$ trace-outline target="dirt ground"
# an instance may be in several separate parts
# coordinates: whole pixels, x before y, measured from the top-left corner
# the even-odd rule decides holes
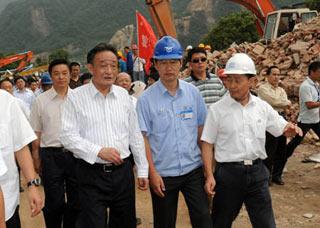
[[[320,148],[312,145],[300,145],[297,149],[294,155],[287,164],[287,171],[284,175],[285,186],[278,186],[274,185],[270,187],[272,195],[274,211],[278,228],[320,228],[320,168],[314,168],[317,167],[315,163],[301,163],[304,157],[316,152],[320,151]],[[153,227],[152,218],[152,212],[151,201],[149,192],[142,192],[137,189],[137,216],[142,219],[142,223],[138,228],[149,228]],[[22,228],[45,228],[42,214],[31,220],[27,201],[26,192],[21,194],[21,207],[20,211]],[[181,194],[179,202],[177,228],[186,228],[191,227],[189,220],[188,212]],[[243,208],[240,214],[234,223],[233,228],[250,228],[251,226],[245,208]],[[305,218],[304,215],[308,213],[312,215],[312,218]]]

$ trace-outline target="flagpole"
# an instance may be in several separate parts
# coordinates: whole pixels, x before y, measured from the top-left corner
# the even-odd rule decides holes
[[[136,10],[136,23],[137,35],[137,39],[138,53],[138,57],[140,57],[140,53],[139,40],[139,32],[138,17],[138,10]]]

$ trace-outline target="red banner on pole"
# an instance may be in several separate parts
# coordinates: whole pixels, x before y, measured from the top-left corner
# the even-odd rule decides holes
[[[147,73],[149,73],[149,69],[151,65],[150,57],[152,59],[154,47],[157,41],[157,39],[151,26],[148,22],[143,15],[138,12],[136,12],[137,24],[138,43],[139,51],[139,57],[140,57],[146,60],[146,63],[145,68]]]

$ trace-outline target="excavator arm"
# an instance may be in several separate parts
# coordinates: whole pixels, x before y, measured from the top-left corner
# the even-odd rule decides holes
[[[169,35],[173,37],[177,37],[176,29],[175,27],[174,20],[171,7],[170,0],[146,0],[146,3],[149,9],[151,16],[152,19],[157,29],[159,37],[166,36],[164,35]]]
[[[171,0],[146,0],[152,19],[155,24],[160,37],[166,35],[170,35],[174,37],[177,36],[173,17],[171,7]],[[256,26],[258,31],[261,36],[263,35],[263,26],[264,26],[267,14],[276,10],[276,9],[271,0],[228,0],[242,5],[252,12],[256,17]]]
[[[262,35],[263,37],[263,27],[265,24],[267,14],[276,10],[276,9],[271,0],[227,0],[229,1],[237,3],[245,7],[255,15],[256,19],[255,23],[257,28],[257,30],[261,37]]]
[[[27,65],[31,61],[33,56],[33,52],[29,51],[27,52],[21,53],[14,55],[9,56],[2,58],[0,58],[0,68],[2,68],[15,62],[20,61],[20,62],[17,68],[13,70],[16,70],[14,71],[18,72],[24,69]]]

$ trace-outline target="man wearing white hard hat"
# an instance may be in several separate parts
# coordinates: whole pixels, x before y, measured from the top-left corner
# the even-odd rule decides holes
[[[302,133],[301,129],[283,119],[269,104],[257,97],[250,94],[250,88],[254,81],[256,71],[254,63],[248,55],[241,53],[237,53],[227,63],[225,70],[227,76],[229,93],[216,103],[210,106],[201,139],[203,141],[202,148],[203,157],[206,181],[205,182],[205,190],[210,195],[214,195],[212,210],[212,215],[213,227],[226,228],[231,228],[232,224],[244,203],[248,212],[253,228],[274,228],[275,224],[270,193],[268,187],[269,172],[262,162],[267,156],[265,150],[265,133],[266,131],[277,137],[283,134],[286,136],[291,136]],[[216,162],[214,174],[213,175],[212,164],[213,154]]]

